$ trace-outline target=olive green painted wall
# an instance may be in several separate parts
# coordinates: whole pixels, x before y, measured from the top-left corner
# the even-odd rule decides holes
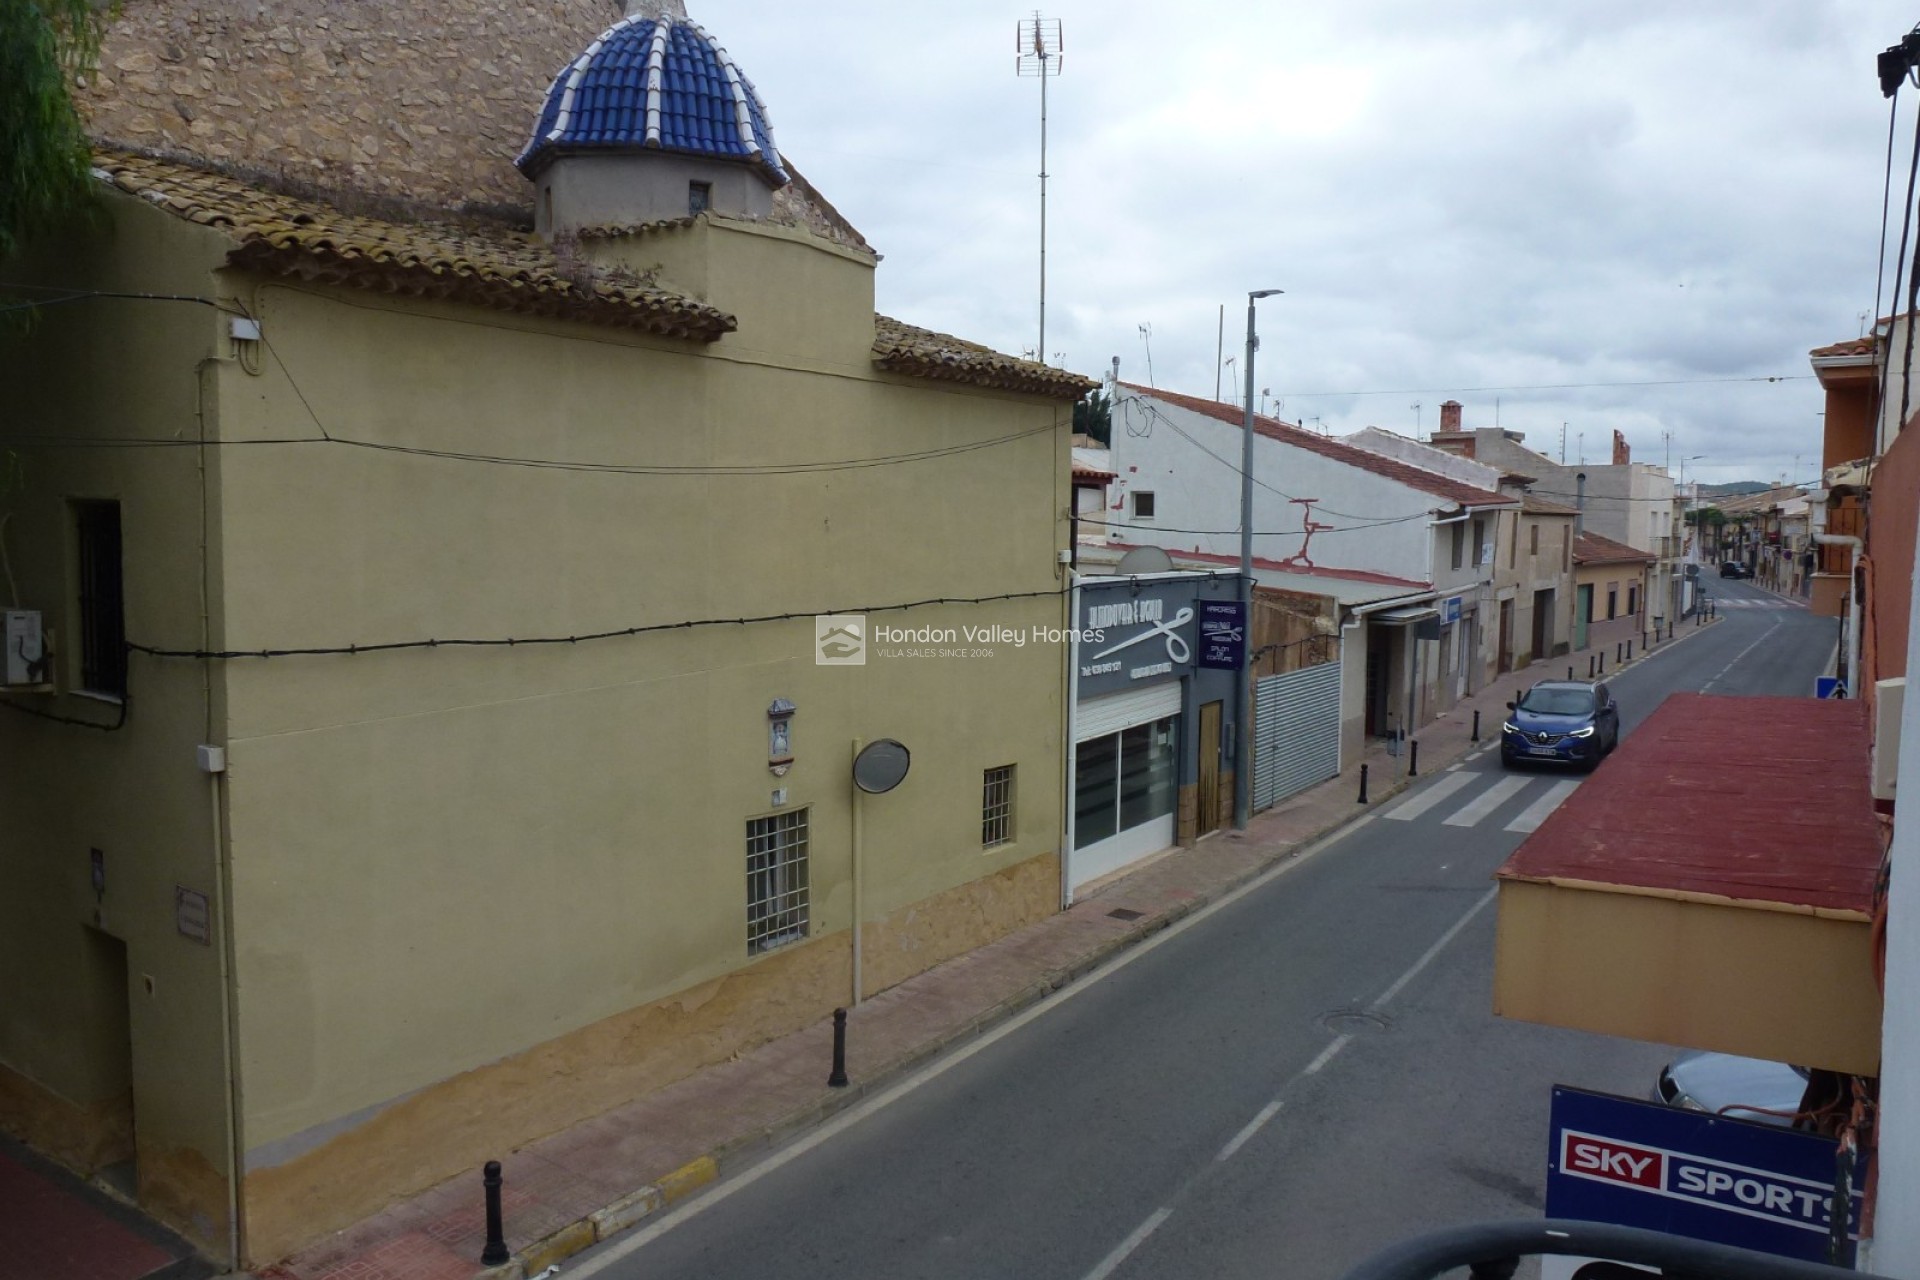
[[[126,1110],[111,1101],[131,1088],[142,1199],[215,1252],[224,1249],[228,1158],[218,911],[208,945],[176,931],[176,886],[217,901],[212,784],[196,767],[195,746],[219,731],[219,675],[194,664],[161,664],[133,657],[124,729],[108,733],[0,712],[0,1070],[11,1075],[0,1124],[84,1170],[125,1157],[124,1145],[96,1129],[104,1107],[124,1132]],[[196,303],[97,298],[45,307],[24,325],[0,327],[0,451],[6,552],[21,607],[41,609],[54,632],[62,690],[78,680],[77,583],[69,499],[117,499],[121,505],[127,634],[146,643],[197,647],[220,629],[217,599],[202,631],[200,449],[193,447],[119,448],[87,445],[96,436],[179,442],[197,437],[201,363],[224,352],[220,316]],[[4,279],[74,290],[209,296],[223,242],[131,200],[114,199],[100,217],[4,266]],[[111,725],[119,708],[66,693],[4,696],[15,706]],[[125,942],[126,1006],[114,990],[118,952],[89,929]],[[90,848],[103,850],[107,887],[97,896],[90,882]],[[205,481],[217,504],[219,456],[209,453]],[[218,512],[205,527],[217,572]]]
[[[233,856],[249,1168],[271,1168],[339,1135],[342,1118],[745,966],[745,822],[771,812],[775,787],[810,813],[814,937],[851,925],[851,742],[892,735],[914,750],[914,772],[897,793],[865,801],[867,919],[1058,850],[1063,664],[1058,645],[1000,645],[990,657],[871,658],[865,668],[813,663],[813,612],[928,598],[1038,592],[1032,599],[875,615],[897,625],[1059,627],[1065,614],[1054,548],[1067,546],[1067,404],[879,374],[871,365],[871,265],[788,232],[700,226],[714,302],[741,316],[741,330],[709,348],[373,297],[261,283],[249,296],[278,360],[220,373],[225,431],[238,437],[318,436],[517,457],[689,467],[871,458],[1034,434],[938,460],[798,475],[629,475],[486,465],[326,443],[228,450],[224,490],[229,643],[240,649],[582,633],[700,619],[795,613],[794,621],[680,630],[558,647],[463,648],[229,663]],[[1018,840],[980,849],[981,771],[1008,762],[1019,766]],[[766,707],[781,696],[798,704],[792,773],[768,772]]]

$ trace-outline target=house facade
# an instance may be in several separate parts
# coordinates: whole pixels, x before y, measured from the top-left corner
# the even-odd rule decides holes
[[[1464,680],[1479,688],[1498,639],[1489,586],[1500,515],[1519,506],[1510,495],[1256,414],[1254,441],[1253,547],[1257,580],[1346,597],[1358,586],[1365,595],[1344,609],[1340,629],[1342,751],[1350,759],[1368,736],[1400,736],[1416,730],[1451,705]],[[1161,547],[1188,560],[1238,564],[1242,411],[1227,404],[1121,382],[1115,386],[1107,534],[1112,541]]]
[[[0,797],[14,854],[0,864],[0,1126],[85,1173],[119,1168],[143,1208],[235,1264],[257,1265],[479,1162],[800,1026],[1057,909],[1061,900],[1072,406],[1091,382],[874,313],[875,252],[785,162],[750,84],[706,33],[672,14],[616,24],[584,5],[502,14],[417,15],[422,28],[374,32],[301,13],[286,56],[262,41],[269,20],[174,3],[128,15],[104,53],[134,104],[97,85],[96,128],[152,144],[98,151],[102,218],[30,246],[8,278],[88,296],[0,344],[13,399],[0,442],[23,458],[22,484],[3,499],[17,610],[37,613],[45,650],[31,677],[0,695]],[[413,48],[436,41],[463,67],[501,57],[492,97],[391,168],[354,140],[296,184],[248,167],[212,111],[179,139],[139,133],[147,64],[166,61],[169,23],[193,29],[241,102],[308,76],[310,132],[323,143],[377,95],[399,103]],[[568,91],[657,46],[676,57],[650,103],[595,118]],[[909,769],[884,795],[855,790],[855,753],[881,739]],[[335,58],[300,59],[302,42],[363,58],[377,73],[342,86]]]
[[[1630,450],[1620,432],[1614,431],[1610,463],[1561,464],[1523,445],[1524,434],[1497,428],[1463,429],[1463,406],[1451,400],[1441,406],[1441,427],[1430,437],[1433,445],[1526,479],[1526,487],[1534,496],[1578,511],[1583,529],[1653,556],[1647,588],[1648,607],[1640,614],[1646,631],[1681,615],[1685,552],[1683,530],[1672,477],[1661,467],[1631,461]]]

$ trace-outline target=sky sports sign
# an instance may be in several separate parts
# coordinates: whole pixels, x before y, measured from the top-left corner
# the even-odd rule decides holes
[[[1810,1261],[1826,1262],[1837,1143],[1830,1139],[1775,1126],[1556,1086],[1553,1092],[1546,1216],[1645,1228]],[[1854,1193],[1849,1236],[1857,1234],[1861,1199]],[[1841,1264],[1852,1266],[1854,1247],[1850,1237]]]

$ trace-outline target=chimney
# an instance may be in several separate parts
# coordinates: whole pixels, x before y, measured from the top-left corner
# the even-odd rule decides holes
[[[1627,465],[1630,461],[1630,448],[1621,432],[1616,428],[1612,433],[1613,444],[1612,449],[1612,464],[1617,465]]]
[[[1462,406],[1460,402],[1451,399],[1442,403],[1440,407],[1440,420],[1438,429],[1439,433],[1458,432],[1462,430]]]

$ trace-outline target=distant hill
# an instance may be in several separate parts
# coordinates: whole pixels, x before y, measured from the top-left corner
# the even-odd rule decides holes
[[[1700,486],[1701,497],[1733,497],[1768,491],[1772,486],[1764,482],[1754,481],[1743,481],[1720,484],[1704,484]]]

